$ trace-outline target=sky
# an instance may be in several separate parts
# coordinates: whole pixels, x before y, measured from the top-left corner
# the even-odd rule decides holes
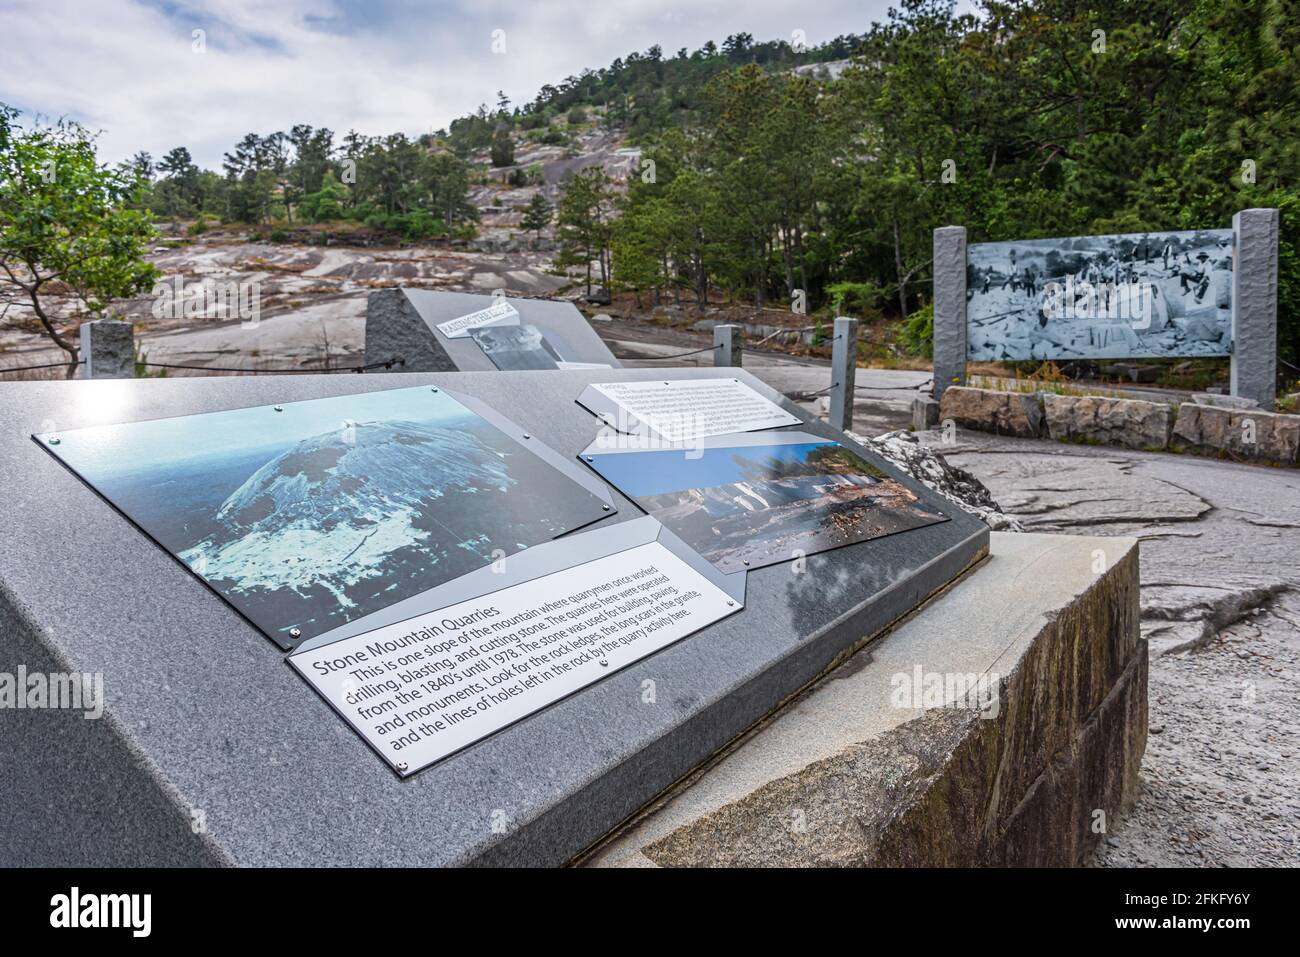
[[[100,161],[118,162],[143,149],[158,158],[173,146],[186,145],[199,165],[219,170],[223,154],[248,132],[265,134],[300,123],[374,135],[401,131],[413,136],[439,129],[485,102],[494,106],[498,89],[519,105],[532,100],[540,87],[658,43],[667,55],[742,31],[759,40],[803,38],[811,46],[844,33],[865,33],[872,20],[884,20],[890,0],[832,0],[798,4],[783,0],[661,2],[654,0],[458,0],[423,2],[344,0],[209,0],[0,0],[0,101],[51,121],[65,116],[99,132]]]

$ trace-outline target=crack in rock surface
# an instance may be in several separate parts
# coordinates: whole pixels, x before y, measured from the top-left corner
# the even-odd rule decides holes
[[[1300,473],[1194,457],[1012,439],[963,431],[960,443],[943,445],[940,432],[924,433],[921,439],[984,482],[1007,514],[1032,531],[1139,536],[1143,631],[1150,643],[1149,733],[1138,804],[1109,834],[1094,862],[1100,866],[1294,866],[1300,855]]]

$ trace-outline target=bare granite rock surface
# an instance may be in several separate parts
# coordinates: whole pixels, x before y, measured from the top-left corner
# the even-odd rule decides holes
[[[1141,769],[1141,794],[1132,813],[1108,835],[1097,860],[1103,866],[1293,866],[1300,857],[1300,561],[1300,477],[1294,471],[1186,456],[1050,444],[962,432],[959,447],[942,446],[947,459],[979,476],[1006,511],[1032,530],[1134,536],[1141,540],[1141,629],[1150,646],[1150,736]],[[922,440],[940,442],[940,433],[928,433]]]

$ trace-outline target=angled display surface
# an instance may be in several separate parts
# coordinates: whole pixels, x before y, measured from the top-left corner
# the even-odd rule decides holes
[[[307,400],[425,387],[451,388],[468,408],[490,409],[519,429],[518,441],[561,457],[580,479],[604,490],[613,506],[608,520],[510,555],[499,577],[488,566],[347,623],[322,640],[368,631],[477,597],[528,568],[540,572],[545,553],[651,521],[577,458],[595,439],[602,424],[574,401],[593,382],[735,377],[801,420],[797,430],[837,442],[873,462],[868,449],[804,413],[746,371],[732,369],[604,370],[280,376],[0,383],[0,472],[12,518],[0,545],[0,609],[14,661],[58,661],[46,667],[106,673],[108,721],[81,722],[98,737],[52,750],[44,737],[4,769],[13,790],[52,798],[32,803],[22,827],[42,861],[105,840],[100,818],[61,809],[92,807],[109,780],[116,800],[131,807],[132,834],[111,833],[121,851],[143,860],[216,860],[251,865],[558,863],[567,861],[728,745],[842,657],[944,587],[986,553],[988,528],[886,463],[883,470],[952,520],[725,577],[696,555],[688,564],[745,606],[400,781],[250,623],[31,438],[31,434]],[[178,795],[186,808],[206,808],[209,831],[196,836],[174,802],[156,802],[158,794]]]
[[[618,369],[621,365],[573,303],[560,300],[532,299],[410,288],[402,290],[453,366],[460,371],[490,371],[499,368],[474,339],[474,330],[505,329],[526,325],[536,328],[556,362],[583,363]],[[443,328],[451,329],[451,337],[444,333]],[[467,317],[475,317],[466,325]]]
[[[513,553],[609,516],[608,499],[531,451],[541,444],[513,437],[445,390],[418,387],[356,396],[312,400],[44,434],[33,437],[282,647],[364,616]]]
[[[799,424],[800,420],[735,377],[710,379],[666,379],[653,381],[596,383],[585,388],[576,401],[610,427],[620,432],[642,434],[671,443],[691,442],[700,437],[769,429]]]

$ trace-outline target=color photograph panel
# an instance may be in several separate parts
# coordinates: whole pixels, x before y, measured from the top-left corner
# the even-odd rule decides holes
[[[840,444],[808,436],[808,443],[720,447],[689,451],[671,450],[589,453],[583,457],[603,477],[725,573],[788,561],[794,558],[945,521],[948,517],[924,503],[903,485]]]
[[[263,407],[61,432],[57,445],[42,444],[271,637],[286,645],[294,627],[306,639],[608,515],[597,497],[443,392],[419,387],[288,403],[278,411]]]

